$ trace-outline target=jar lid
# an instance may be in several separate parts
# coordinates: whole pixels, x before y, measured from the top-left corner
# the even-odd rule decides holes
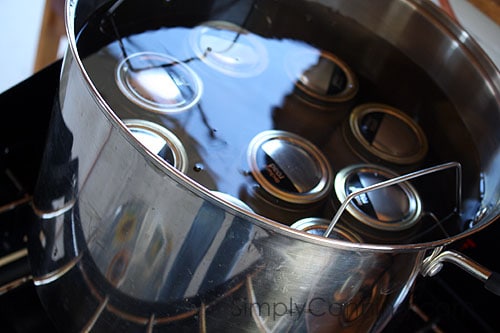
[[[179,112],[190,108],[197,104],[202,94],[202,83],[197,74],[183,62],[165,54],[148,52],[142,52],[131,55],[119,63],[116,73],[116,82],[121,92],[130,100],[141,107],[155,112],[164,113]]]
[[[314,144],[295,134],[286,131],[270,130],[259,133],[251,142],[248,149],[248,162],[250,166],[252,175],[263,189],[274,197],[290,203],[307,204],[314,203],[324,198],[330,191],[333,185],[332,171],[328,162],[322,153]]]
[[[417,223],[421,214],[421,202],[418,194],[412,185],[407,182],[403,182],[398,184],[365,193],[354,198],[349,204],[346,209],[355,219],[368,226],[376,229],[388,231],[398,231],[408,229]],[[335,193],[339,201],[343,202],[349,194],[356,191],[364,188],[398,176],[397,174],[388,169],[373,165],[354,165],[341,170],[337,175],[335,179]]]
[[[324,218],[314,217],[309,217],[297,221],[290,226],[291,228],[303,231],[314,235],[323,236],[329,226],[331,221]],[[347,229],[342,225],[336,225],[334,229],[328,238],[331,238],[344,241],[348,241],[354,243],[361,243],[362,241],[358,235],[352,231]]]
[[[356,94],[358,90],[358,83],[357,78],[354,73],[344,61],[335,55],[328,52],[311,49],[309,50],[303,50],[289,55],[286,60],[287,69],[297,88],[308,97],[314,100],[318,100],[324,102],[335,103],[344,102],[352,99]]]
[[[410,117],[402,111],[387,105],[374,103],[360,105],[353,110],[349,119],[349,126],[355,138],[361,145],[365,149],[370,153],[383,160],[398,164],[409,164],[416,163],[423,159],[427,153],[428,149],[427,139],[421,127]]]
[[[198,58],[204,63],[210,67],[224,74],[235,77],[247,77],[254,76],[261,73],[267,67],[268,61],[268,57],[267,50],[259,39],[257,35],[251,33],[245,29],[233,23],[224,21],[208,21],[194,28],[190,38],[190,44]]]
[[[171,132],[165,128],[155,123],[149,121],[137,119],[128,119],[123,121],[134,137],[150,151],[160,157],[174,167],[184,173],[187,171],[188,161],[187,154],[180,140]]]

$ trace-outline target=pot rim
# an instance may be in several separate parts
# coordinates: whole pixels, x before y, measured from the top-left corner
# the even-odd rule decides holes
[[[148,150],[136,139],[131,134],[121,119],[116,115],[92,82],[80,58],[76,43],[76,38],[73,21],[79,0],[67,0],[65,7],[65,27],[68,40],[68,48],[65,52],[69,51],[94,99],[100,105],[106,116],[132,146],[153,163],[169,177],[178,182],[195,195],[220,206],[234,215],[243,217],[248,221],[261,227],[266,230],[307,242],[325,246],[349,250],[364,251],[393,252],[413,252],[442,247],[469,236],[485,228],[500,218],[498,215],[491,218],[487,221],[480,221],[474,226],[460,233],[450,237],[428,242],[404,244],[385,244],[355,243],[322,237],[297,230],[267,218],[248,211],[215,195],[208,189],[199,184]],[[429,21],[439,28],[462,48],[475,68],[487,78],[492,92],[500,97],[500,75],[499,70],[489,57],[472,36],[449,17],[435,4],[430,1],[422,0],[396,0],[404,3],[413,8]]]

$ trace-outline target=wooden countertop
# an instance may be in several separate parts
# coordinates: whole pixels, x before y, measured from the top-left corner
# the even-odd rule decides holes
[[[477,8],[483,13],[489,17],[495,22],[500,25],[500,0],[466,0],[475,6]]]

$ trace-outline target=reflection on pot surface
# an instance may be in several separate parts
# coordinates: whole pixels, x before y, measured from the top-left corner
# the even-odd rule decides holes
[[[64,60],[59,99],[61,107],[55,115],[34,201],[36,216],[30,243],[35,283],[42,300],[58,325],[67,331],[143,331],[258,332],[380,331],[403,302],[419,273],[436,274],[442,247],[487,226],[498,216],[500,186],[498,149],[500,117],[498,74],[472,41],[463,42],[464,32],[427,2],[418,0],[342,1],[196,1],[83,0],[67,2],[70,47]],[[354,155],[372,164],[360,169],[344,160],[357,139]],[[362,195],[356,192],[401,177],[406,181]],[[352,218],[333,223],[339,206],[354,195],[345,215]],[[354,124],[354,138],[336,136],[345,131],[345,124]],[[436,43],[420,44],[422,33]],[[484,269],[479,279],[497,276]],[[466,75],[467,80],[456,79],[457,73]],[[406,138],[395,143],[394,136]]]
[[[199,59],[209,66],[220,72],[230,76],[241,77],[254,76],[259,74],[266,69],[268,62],[267,50],[256,35],[233,23],[225,21],[209,21],[201,24],[194,28],[190,36],[191,46]]]

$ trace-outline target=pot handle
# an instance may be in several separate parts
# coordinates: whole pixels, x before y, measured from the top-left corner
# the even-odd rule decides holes
[[[430,256],[423,261],[422,272],[422,276],[435,276],[441,269],[444,262],[452,263],[464,270],[484,283],[485,288],[500,297],[500,273],[493,272],[469,258],[461,253],[451,250],[449,250],[439,253],[441,249],[436,249]]]

